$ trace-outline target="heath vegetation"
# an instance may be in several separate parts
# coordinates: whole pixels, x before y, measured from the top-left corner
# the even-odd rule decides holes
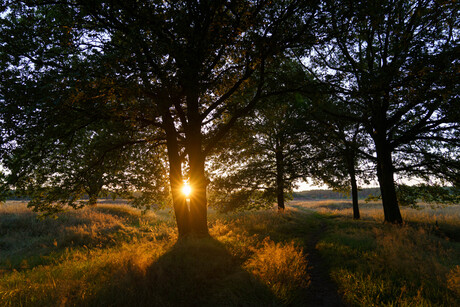
[[[459,303],[460,244],[456,235],[460,230],[460,209],[458,205],[434,210],[428,207],[421,210],[407,208],[402,211],[408,223],[400,227],[382,224],[380,204],[361,204],[362,219],[358,221],[351,220],[352,211],[351,204],[343,201],[313,201],[309,202],[291,202],[283,214],[275,210],[244,212],[229,214],[210,213],[210,238],[177,240],[177,230],[172,216],[166,211],[149,212],[142,214],[140,210],[121,204],[105,204],[80,210],[60,213],[57,219],[48,218],[41,220],[21,202],[7,202],[0,207],[0,267],[1,271],[0,294],[1,306],[125,306],[135,304],[142,306],[188,306],[289,305],[308,306],[312,296],[311,271],[314,266],[323,265],[335,284],[344,304],[356,306],[453,306]],[[311,263],[309,255],[318,251],[324,263]],[[313,251],[310,243],[314,236],[318,237]],[[321,278],[312,281],[322,283]]]

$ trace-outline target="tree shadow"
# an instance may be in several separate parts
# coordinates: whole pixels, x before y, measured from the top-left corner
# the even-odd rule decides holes
[[[110,282],[88,298],[81,301],[82,305],[97,306],[250,306],[274,306],[280,304],[268,287],[260,282],[250,273],[246,271],[239,265],[239,261],[227,251],[223,244],[211,237],[205,238],[190,238],[178,241],[171,249],[161,256],[143,271],[136,266],[128,264],[115,273],[111,272]]]

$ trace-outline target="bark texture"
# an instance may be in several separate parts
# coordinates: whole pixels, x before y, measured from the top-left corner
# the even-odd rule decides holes
[[[353,218],[354,219],[360,219],[360,216],[358,200],[358,189],[356,177],[356,171],[355,167],[356,155],[354,150],[347,143],[346,154],[346,161],[347,165],[348,173],[350,177],[351,189],[352,196]]]
[[[394,179],[394,172],[391,153],[389,146],[385,146],[385,144],[376,144],[377,158],[377,174],[382,196],[382,201],[384,212],[384,218],[385,222],[397,224],[402,224],[402,217],[400,212],[399,205],[397,200],[396,189]]]
[[[284,157],[282,152],[280,148],[277,148],[276,153],[276,188],[277,202],[278,210],[280,211],[284,211],[285,207],[284,196],[284,188],[285,184],[284,179]]]

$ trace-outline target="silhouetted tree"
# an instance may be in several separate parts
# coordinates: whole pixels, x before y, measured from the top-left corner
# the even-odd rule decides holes
[[[285,200],[289,198],[296,181],[305,177],[306,164],[309,157],[309,143],[304,129],[306,108],[305,98],[298,92],[309,78],[300,65],[290,59],[279,59],[272,64],[275,76],[266,83],[276,95],[261,98],[260,102],[251,115],[244,118],[238,122],[233,132],[229,135],[213,160],[216,171],[212,186],[213,190],[213,202],[223,210],[255,208],[266,206],[271,207],[276,200],[279,210],[285,210]]]
[[[181,1],[176,2],[143,0],[134,2],[117,0],[113,1],[58,0],[52,1],[31,1],[3,1],[1,23],[1,118],[3,133],[7,136],[2,145],[2,159],[8,168],[13,159],[17,170],[48,160],[60,164],[54,153],[62,151],[61,142],[71,147],[76,143],[71,135],[93,123],[121,122],[133,132],[132,138],[123,145],[113,144],[113,148],[127,148],[131,145],[165,146],[169,171],[169,179],[175,215],[180,237],[191,233],[207,235],[207,206],[205,164],[206,158],[239,118],[254,108],[259,98],[267,93],[265,67],[277,55],[301,42],[314,40],[313,19],[317,1]],[[190,211],[185,204],[181,189],[185,173],[183,165],[188,167],[189,181],[193,188]],[[52,180],[55,176],[54,172],[36,168],[33,172]],[[231,99],[244,92],[244,99]],[[135,157],[124,156],[129,162]],[[29,182],[37,187],[39,182]]]
[[[381,190],[385,221],[400,224],[402,220],[398,205],[394,177],[395,172],[428,178],[436,177],[458,184],[459,164],[459,130],[458,105],[459,81],[458,34],[458,10],[455,2],[421,1],[347,1],[324,1],[322,15],[325,19],[322,41],[310,54],[310,72],[333,91],[336,97],[349,106],[350,114],[335,114],[361,124],[372,139],[376,155],[377,175]],[[329,109],[331,115],[335,110]]]
[[[370,176],[368,168],[369,160],[369,156],[366,152],[369,144],[368,140],[360,124],[348,122],[321,112],[314,112],[315,121],[311,121],[307,129],[311,135],[310,140],[312,149],[310,156],[312,161],[309,168],[309,173],[311,177],[319,180],[335,190],[347,193],[351,193],[354,219],[360,219],[358,199],[358,176],[362,180],[367,183]]]

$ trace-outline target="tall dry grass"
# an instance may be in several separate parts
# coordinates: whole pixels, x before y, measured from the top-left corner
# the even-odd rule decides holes
[[[307,260],[300,245],[281,236],[269,236],[289,224],[289,214],[281,218],[274,212],[211,216],[210,227],[211,238],[177,241],[177,234],[172,216],[165,212],[143,214],[138,210],[119,204],[108,204],[76,211],[70,211],[59,214],[58,218],[41,220],[22,203],[8,203],[0,208],[0,269],[0,306],[11,306],[197,306],[278,305],[301,301],[308,284]],[[273,253],[277,257],[269,257]]]
[[[381,203],[362,204],[362,221],[351,220],[351,205],[345,202],[324,201],[320,202],[294,202],[281,214],[273,210],[238,213],[222,215],[211,211],[209,216],[210,238],[178,241],[173,217],[166,211],[143,213],[122,204],[105,204],[77,211],[64,212],[55,219],[41,220],[22,203],[8,203],[0,206],[0,306],[243,306],[279,305],[304,306],[309,302],[310,266],[308,244],[313,237],[319,239],[316,246],[329,268],[329,272],[345,301],[350,305],[363,306],[458,306],[460,292],[460,244],[456,236],[460,231],[458,212],[455,206],[435,210],[428,206],[423,210],[403,209],[403,215],[407,223],[401,228],[383,224]]]
[[[245,264],[245,268],[267,284],[268,287],[272,290],[276,297],[280,298],[285,303],[291,303],[292,294],[301,289],[306,289],[309,284],[310,278],[307,272],[307,268],[308,262],[305,257],[302,250],[296,247],[293,242],[285,244],[277,243],[267,239],[263,243],[262,247],[255,250],[253,255]]]
[[[319,212],[327,217],[328,230],[317,246],[331,265],[331,275],[337,283],[344,298],[350,305],[366,306],[460,306],[460,240],[460,205],[433,207],[426,204],[419,204],[421,209],[401,208],[405,224],[401,226],[383,224],[383,211],[380,203],[360,204],[362,220],[353,222],[351,204],[343,201],[323,201],[319,202],[298,202],[292,204],[298,208]]]

